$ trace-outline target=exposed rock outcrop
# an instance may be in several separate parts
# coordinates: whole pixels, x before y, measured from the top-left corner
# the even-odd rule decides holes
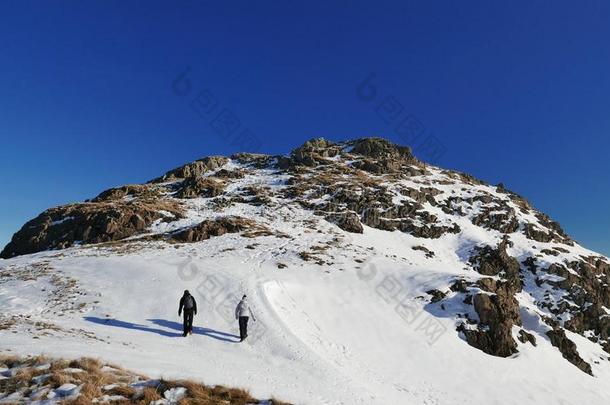
[[[141,233],[156,220],[173,221],[183,216],[183,209],[177,201],[167,200],[161,200],[154,202],[126,201],[118,202],[94,202],[68,205],[47,210],[34,219],[26,223],[19,232],[14,235],[11,241],[0,254],[0,257],[5,258],[46,250],[67,248],[77,244],[90,244],[120,240]]]
[[[501,277],[500,280],[488,277],[479,279],[475,285],[485,292],[475,293],[472,302],[480,321],[475,330],[463,324],[458,327],[470,345],[490,354],[502,357],[507,357],[517,352],[517,345],[512,336],[512,329],[514,325],[521,325],[519,304],[514,295],[521,290],[520,271],[519,261],[507,254],[508,241],[504,240],[496,247],[485,246],[478,249],[476,254],[469,259],[475,270],[484,275]]]
[[[557,347],[562,354],[564,358],[586,373],[592,375],[592,370],[590,365],[581,358],[577,350],[575,343],[568,339],[563,329],[557,328],[551,330],[546,333],[554,347]]]
[[[224,189],[224,184],[222,181],[214,180],[208,177],[188,177],[180,184],[175,196],[178,198],[213,197],[220,195]]]
[[[356,213],[352,212],[345,212],[341,213],[331,213],[326,215],[325,218],[326,220],[335,224],[340,228],[348,232],[355,233],[363,233],[363,227],[359,217]]]
[[[519,305],[514,296],[510,294],[511,289],[498,288],[495,294],[479,293],[474,296],[472,301],[476,312],[478,314],[480,322],[477,329],[466,328],[464,323],[457,328],[465,335],[467,341],[470,345],[479,349],[489,354],[502,357],[507,357],[517,352],[517,345],[512,336],[512,329],[513,325],[521,325],[519,310]]]
[[[306,142],[301,146],[292,151],[289,158],[282,158],[279,162],[279,166],[286,169],[293,168],[300,165],[314,167],[321,164],[326,164],[330,163],[329,158],[336,156],[341,152],[341,146],[322,138],[316,138]]]
[[[583,257],[582,260],[569,262],[566,266],[554,263],[539,271],[541,275],[547,274],[556,276],[550,279],[546,277],[537,277],[535,280],[537,287],[545,291],[545,297],[549,297],[553,291],[565,291],[560,301],[548,300],[543,300],[537,303],[540,307],[548,310],[553,316],[555,321],[566,319],[563,326],[573,332],[585,335],[591,340],[599,343],[604,350],[610,353],[610,315],[605,308],[610,308],[610,266],[604,258],[594,257]]]
[[[225,169],[221,169],[213,173],[213,178],[214,177],[222,179],[240,179],[245,177],[246,173],[246,171],[242,169],[230,170]]]
[[[505,240],[496,247],[486,246],[477,249],[477,253],[469,259],[475,270],[481,274],[491,276],[502,275],[511,281],[518,281],[520,273],[520,265],[517,259],[509,255],[506,250],[509,242]]]
[[[164,175],[151,181],[153,183],[157,183],[192,177],[197,177],[205,173],[218,169],[229,161],[228,157],[220,156],[209,156],[211,157],[206,157],[179,167],[169,171]]]
[[[241,152],[231,155],[231,159],[243,164],[251,165],[252,167],[260,169],[269,167],[277,158],[269,155],[264,154],[250,153]]]
[[[382,138],[362,138],[342,144],[334,143],[322,138],[316,138],[306,142],[301,146],[292,151],[289,158],[281,158],[278,163],[280,168],[287,169],[294,169],[299,166],[315,167],[319,165],[326,165],[332,163],[332,158],[341,155],[347,158],[354,159],[353,167],[376,174],[398,173],[407,166],[420,164],[418,160],[414,157],[409,147],[396,145]]]
[[[246,218],[235,216],[230,216],[228,217],[222,217],[214,219],[205,220],[194,226],[174,233],[170,237],[170,239],[179,242],[198,242],[208,239],[213,236],[220,236],[229,233],[236,233],[262,227],[254,221]]]
[[[542,213],[536,213],[535,215],[539,222],[544,228],[544,229],[532,223],[525,223],[523,233],[530,239],[540,242],[548,243],[549,242],[557,242],[572,246],[574,243],[572,239],[567,235],[558,223],[552,220],[546,215]]]
[[[484,208],[481,213],[472,219],[473,224],[490,229],[496,230],[506,234],[513,233],[519,229],[519,222],[516,216],[513,208],[508,206],[504,201],[500,207],[496,206],[488,206]]]
[[[90,201],[95,202],[114,201],[126,198],[156,199],[161,196],[161,192],[159,188],[148,185],[133,184],[106,190]]]
[[[384,174],[398,172],[406,166],[418,164],[419,163],[412,153],[410,148],[393,144],[382,138],[364,138],[353,141],[352,148],[349,153],[360,156],[364,159],[354,162],[353,166],[362,170],[376,174]]]

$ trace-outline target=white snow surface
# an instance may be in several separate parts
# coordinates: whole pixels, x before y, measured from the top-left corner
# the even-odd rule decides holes
[[[433,289],[447,290],[452,275],[476,279],[481,275],[465,268],[468,252],[479,243],[497,243],[501,234],[474,226],[466,217],[458,219],[462,232],[432,240],[365,227],[363,235],[348,233],[298,208],[287,205],[275,212],[239,203],[223,213],[250,217],[292,237],[260,236],[253,239],[230,233],[198,243],[173,245],[162,242],[138,242],[137,248],[121,253],[106,247],[84,246],[0,260],[0,305],[3,317],[26,316],[28,321],[0,332],[1,352],[72,358],[92,355],[155,378],[187,379],[248,389],[255,398],[274,397],[297,404],[588,404],[610,404],[610,362],[599,346],[576,334],[569,334],[584,360],[592,365],[594,377],[587,375],[565,360],[544,334],[548,327],[539,319],[544,313],[533,303],[537,298],[524,291],[519,296],[524,327],[537,338],[537,347],[518,342],[520,352],[508,358],[494,357],[468,345],[455,331],[456,319],[449,315],[459,311],[477,315],[459,299],[446,301],[453,307],[445,311],[428,303],[426,291]],[[11,270],[46,262],[58,276],[75,279],[82,310],[54,311],[53,286],[46,278],[11,280]],[[193,335],[183,338],[177,303],[186,288],[195,296],[198,306]],[[193,199],[188,218],[176,222],[155,224],[151,232],[166,232],[219,214],[206,211],[206,199]],[[247,295],[258,322],[250,322],[250,337],[240,344],[234,309],[243,293]],[[542,249],[547,245],[515,236],[511,254],[518,256],[535,244]],[[333,265],[321,265],[300,259],[299,251],[312,251]],[[284,182],[263,171],[256,181],[280,188]],[[435,252],[434,258],[426,258],[424,252],[410,249],[420,244]],[[31,325],[37,321],[54,324],[59,328],[39,330]],[[592,253],[576,244],[566,257]],[[434,184],[450,196],[457,192],[448,185]],[[165,395],[169,403],[182,394],[177,391]],[[331,243],[322,252],[310,248]],[[77,387],[66,387],[66,395],[73,395]],[[314,230],[304,225],[312,220]],[[496,193],[490,186],[484,191]]]

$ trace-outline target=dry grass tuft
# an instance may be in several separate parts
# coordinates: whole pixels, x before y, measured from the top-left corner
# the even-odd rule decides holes
[[[18,364],[20,364],[20,360],[18,356],[14,355],[2,354],[0,354],[0,365],[4,365],[8,368],[11,368]]]
[[[187,389],[189,397],[191,397],[189,401],[185,399],[185,404],[195,403],[193,402],[207,403],[211,400],[208,387],[201,384],[190,381],[180,381],[179,384]]]
[[[120,385],[106,392],[105,393],[109,395],[120,395],[129,398],[133,397],[136,393],[136,390],[130,386],[126,385]]]
[[[241,405],[245,405],[248,403],[259,402],[253,398],[247,390],[236,388],[229,388],[221,386],[216,386],[212,388],[212,395],[222,400],[227,401],[232,404]]]
[[[36,366],[49,363],[50,362],[48,358],[44,355],[36,355],[38,356],[34,356],[29,360],[28,364],[35,366]]]
[[[104,365],[99,359],[83,358],[70,361],[64,360],[50,360],[43,356],[20,358],[16,356],[0,355],[0,365],[18,369],[13,377],[0,380],[0,392],[9,393],[20,391],[27,396],[39,386],[33,385],[32,378],[42,374],[49,374],[48,378],[42,383],[46,387],[54,389],[67,383],[71,383],[80,386],[79,397],[61,402],[65,405],[82,405],[91,404],[95,398],[100,398],[104,395],[122,395],[123,400],[113,401],[114,404],[144,404],[148,405],[152,402],[163,398],[163,393],[168,389],[180,387],[186,388],[186,396],[178,404],[183,405],[193,404],[204,405],[223,405],[230,404],[237,405],[256,404],[261,402],[253,398],[247,390],[220,386],[209,387],[203,384],[188,380],[173,381],[169,380],[162,380],[155,386],[149,386],[139,390],[130,385],[137,381],[148,381],[148,378],[125,370],[116,366],[101,371]],[[77,368],[85,371],[74,373],[66,372],[65,368]],[[35,367],[43,364],[50,364],[50,368],[42,368],[38,371]],[[273,399],[271,404],[284,405],[290,404]],[[103,387],[112,384],[116,386],[104,392]]]
[[[74,360],[69,363],[69,367],[75,368],[79,368],[87,371],[94,372],[99,371],[102,366],[101,362],[97,359],[89,358],[79,358],[81,359]]]
[[[141,396],[136,400],[132,403],[143,405],[148,405],[153,401],[155,401],[163,398],[158,391],[154,388],[150,387],[146,387],[143,391]]]
[[[10,329],[17,324],[17,320],[13,317],[10,318],[4,318],[1,320],[0,321],[0,330],[6,330]]]
[[[68,367],[70,362],[66,360],[56,360],[51,363],[51,371],[60,371]]]
[[[77,383],[78,381],[70,374],[65,373],[60,371],[52,371],[52,375],[47,379],[47,383],[53,388],[57,388],[64,384],[69,383]]]

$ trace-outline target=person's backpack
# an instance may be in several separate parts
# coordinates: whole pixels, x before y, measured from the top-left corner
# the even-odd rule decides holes
[[[194,307],[194,300],[192,296],[190,295],[185,298],[184,305],[185,310],[192,310]]]

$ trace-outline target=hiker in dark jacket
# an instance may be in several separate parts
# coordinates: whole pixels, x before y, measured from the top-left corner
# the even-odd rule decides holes
[[[183,336],[187,337],[187,334],[192,334],[193,320],[194,314],[197,314],[197,305],[194,297],[190,294],[188,290],[185,290],[183,295],[181,299],[180,299],[178,315],[181,316],[182,311],[184,308],[183,332]]]
[[[235,310],[235,318],[239,320],[240,336],[240,341],[243,341],[247,336],[247,327],[249,316],[252,316],[253,320],[256,321],[256,319],[253,314],[251,309],[247,301],[247,297],[248,296],[244,295],[241,300],[238,304]]]

